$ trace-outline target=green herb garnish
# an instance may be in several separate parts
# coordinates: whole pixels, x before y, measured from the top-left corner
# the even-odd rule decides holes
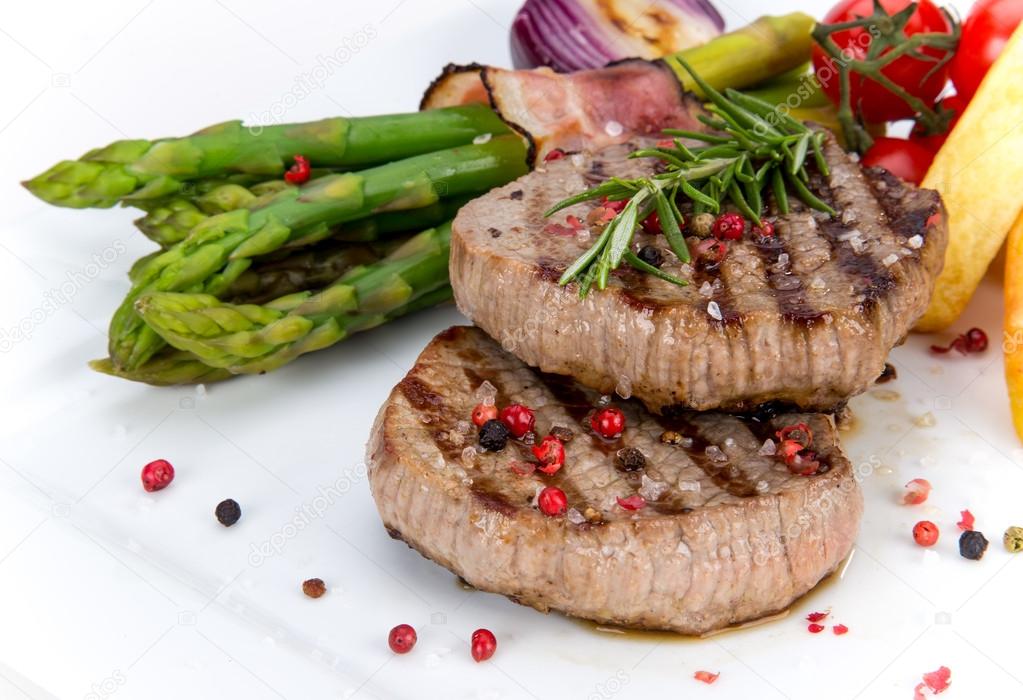
[[[723,95],[702,80],[682,58],[677,61],[688,72],[710,102],[709,109],[713,117],[700,116],[700,121],[718,133],[664,130],[673,140],[673,146],[636,150],[630,157],[656,157],[665,163],[666,171],[649,177],[632,179],[612,178],[598,186],[560,202],[545,213],[546,217],[575,204],[603,197],[613,201],[628,200],[625,206],[606,226],[594,245],[568,267],[558,282],[563,286],[578,279],[580,296],[584,298],[593,284],[605,290],[611,272],[624,261],[636,269],[653,274],[630,249],[638,225],[656,211],[669,247],[683,263],[691,259],[682,231],[683,217],[676,203],[680,195],[692,200],[694,213],[718,212],[727,200],[759,227],[766,186],[771,185],[779,212],[788,213],[788,187],[809,207],[834,215],[834,210],[810,191],[806,160],[811,156],[821,174],[829,175],[822,149],[824,136],[758,99],[728,88]],[[682,286],[687,283],[658,270],[658,277]],[[702,146],[685,146],[681,138],[699,141]]]

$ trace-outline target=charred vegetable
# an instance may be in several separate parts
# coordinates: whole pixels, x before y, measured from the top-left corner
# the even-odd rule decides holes
[[[560,71],[568,71],[601,67],[615,60],[632,57],[652,59],[702,44],[721,33],[725,22],[709,0],[670,0],[649,4],[637,15],[637,3],[621,0],[593,2],[585,0],[527,0],[514,19],[511,32],[511,46],[514,66],[518,68],[548,66]]]

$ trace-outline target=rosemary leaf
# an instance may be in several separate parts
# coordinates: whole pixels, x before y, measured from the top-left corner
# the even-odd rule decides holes
[[[754,211],[747,202],[737,182],[733,181],[729,188],[729,195],[735,205],[746,217],[750,219],[759,227],[762,223],[759,214]]]
[[[772,189],[774,193],[776,205],[779,212],[783,215],[787,215],[790,210],[787,193],[781,168],[776,167],[771,170],[771,175]]]
[[[632,241],[638,223],[639,205],[643,203],[638,196],[630,200],[619,216],[610,224],[615,227],[608,245],[608,261],[611,269],[616,268],[620,265],[622,257]],[[606,274],[605,283],[599,288],[603,289],[606,285]],[[656,187],[651,182],[650,187]]]
[[[679,224],[681,217],[676,218],[677,209],[673,210],[672,206],[662,190],[658,189],[654,196],[654,200],[662,231],[670,248],[682,262],[688,262],[690,258],[689,250],[680,229]]]
[[[629,249],[625,255],[624,259],[628,264],[637,269],[658,278],[675,284],[681,286],[688,286],[688,282],[667,273],[645,262]]]
[[[828,177],[831,173],[823,153],[823,143],[825,136],[822,132],[818,132],[813,135],[812,143],[814,156],[817,167],[823,176]]]
[[[564,286],[568,284],[582,271],[593,262],[600,253],[610,236],[611,225],[609,223],[593,246],[590,248],[571,265],[565,271],[559,280],[558,284]]]
[[[833,216],[836,214],[834,209],[814,195],[808,188],[801,179],[788,173],[785,173],[786,180],[795,190],[799,198],[810,207],[817,210],[825,212]]]
[[[622,188],[618,182],[610,181],[561,201],[552,207],[544,213],[544,217],[548,217],[570,206],[583,202],[607,196],[612,199],[627,196],[634,190]]]
[[[729,143],[730,139],[726,137],[716,136],[712,134],[675,129],[665,129],[664,134],[671,136],[685,138],[702,141],[702,142],[716,144]]]
[[[795,150],[793,154],[793,160],[790,166],[790,173],[794,175],[800,172],[805,161],[810,143],[811,137],[810,133],[806,132],[797,141]]]

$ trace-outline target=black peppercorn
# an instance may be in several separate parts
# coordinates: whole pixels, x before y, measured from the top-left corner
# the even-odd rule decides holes
[[[981,532],[973,530],[969,530],[963,532],[959,540],[959,547],[961,556],[968,559],[975,560],[980,560],[983,556],[988,546],[988,541]]]
[[[657,247],[650,245],[643,246],[636,255],[642,260],[651,266],[659,268],[663,263],[663,255]]]
[[[504,449],[510,434],[506,425],[498,419],[493,419],[485,422],[481,427],[479,431],[479,444],[484,448],[490,451],[500,451]]]
[[[226,499],[217,505],[215,511],[215,515],[218,521],[227,528],[233,525],[240,519],[241,512],[239,504],[232,499]]]
[[[616,465],[620,470],[628,472],[636,471],[642,469],[646,466],[646,461],[644,455],[639,449],[632,447],[626,447],[618,451],[616,455]]]

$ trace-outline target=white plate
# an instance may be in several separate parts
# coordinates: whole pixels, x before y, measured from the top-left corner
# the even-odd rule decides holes
[[[582,698],[679,697],[756,698],[909,698],[922,673],[946,664],[954,670],[949,699],[1022,697],[1017,648],[1021,564],[999,544],[1005,526],[1022,521],[1023,454],[1011,430],[1001,372],[998,280],[989,280],[959,325],[985,327],[994,343],[984,356],[935,358],[925,350],[932,339],[914,336],[893,354],[900,379],[852,402],[859,426],[845,438],[846,450],[862,469],[867,508],[857,548],[843,575],[798,604],[786,620],[698,642],[659,635],[612,633],[461,588],[452,575],[387,537],[376,516],[362,466],[363,445],[377,407],[433,333],[461,319],[452,309],[431,311],[345,342],[266,377],[242,379],[207,389],[150,389],[89,373],[84,362],[103,353],[105,322],[126,288],[125,270],[149,246],[129,226],[129,211],[75,212],[44,207],[12,184],[57,160],[125,135],[180,133],[220,120],[283,111],[289,120],[414,108],[421,89],[447,60],[507,63],[506,26],[516,3],[476,0],[284,4],[231,2],[123,3],[102,12],[89,3],[21,4],[0,9],[0,58],[9,68],[0,110],[0,147],[6,166],[0,217],[7,224],[0,244],[3,413],[0,469],[0,697],[119,698],[309,697]],[[961,508],[970,508],[993,545],[979,564],[958,557],[955,524]],[[179,474],[171,488],[150,496],[139,487],[140,466],[157,456],[172,460]],[[473,664],[466,644],[472,630],[483,625],[498,634],[499,653],[487,664]],[[387,630],[401,621],[417,626],[420,641],[413,654],[396,658],[386,647]],[[913,509],[897,504],[903,484],[913,477],[927,477],[936,487],[928,504]],[[809,635],[802,617],[823,608],[851,629],[847,636]],[[924,516],[938,522],[945,534],[931,553],[914,546],[909,528]],[[240,501],[244,517],[230,530],[214,522],[212,508],[227,496]],[[760,3],[717,0],[733,26],[761,12]],[[299,584],[316,575],[331,589],[318,601],[304,597]],[[776,3],[771,12],[798,6],[820,14],[828,3]],[[711,688],[692,680],[700,668],[722,674]]]

